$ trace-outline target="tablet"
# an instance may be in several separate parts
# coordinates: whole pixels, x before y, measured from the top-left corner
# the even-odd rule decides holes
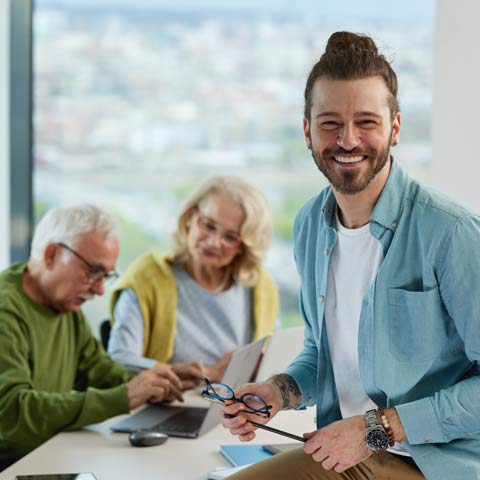
[[[25,475],[15,476],[16,480],[97,480],[93,473],[66,473],[62,474],[49,474],[29,475]]]

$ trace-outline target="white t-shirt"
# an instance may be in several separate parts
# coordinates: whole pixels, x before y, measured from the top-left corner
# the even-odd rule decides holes
[[[360,414],[377,407],[366,394],[360,382],[358,355],[358,332],[361,308],[364,295],[372,283],[383,260],[383,252],[380,242],[369,232],[369,224],[356,229],[347,229],[340,222],[337,215],[338,242],[332,252],[329,265],[325,312],[325,318],[330,352],[342,416],[345,418]]]
[[[363,415],[367,410],[379,408],[366,394],[360,380],[358,356],[358,332],[362,302],[366,292],[371,285],[384,258],[382,246],[378,240],[371,235],[368,224],[359,228],[351,229],[346,228],[341,224],[337,213],[336,220],[338,235],[338,241],[332,253],[329,265],[325,311],[325,317],[330,353],[342,417],[346,418],[357,415]],[[405,452],[397,443],[394,448],[390,450],[401,454]]]

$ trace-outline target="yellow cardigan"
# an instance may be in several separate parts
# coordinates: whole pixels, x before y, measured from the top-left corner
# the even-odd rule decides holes
[[[168,362],[173,355],[176,327],[177,290],[171,263],[171,257],[160,253],[152,252],[139,257],[127,270],[114,290],[110,300],[111,323],[114,323],[114,308],[120,294],[125,289],[132,289],[137,296],[144,321],[144,333],[143,356],[154,359],[160,362]],[[271,332],[278,316],[279,304],[278,288],[266,271],[259,267],[257,284],[253,288],[253,321],[254,325],[253,340],[263,337]]]

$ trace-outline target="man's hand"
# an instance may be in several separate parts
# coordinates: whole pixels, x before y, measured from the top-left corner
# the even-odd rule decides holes
[[[178,363],[170,364],[158,362],[154,365],[153,369],[156,371],[163,372],[168,369],[174,373],[181,381],[181,390],[184,391],[194,388],[202,383],[206,373],[205,368],[201,361],[195,361],[188,363]]]
[[[164,368],[160,370],[144,370],[129,381],[125,386],[128,398],[128,406],[130,410],[137,408],[147,402],[159,402],[173,398],[183,402],[182,393],[182,385],[180,380],[170,368]]]
[[[206,372],[205,376],[212,382],[219,382],[223,377],[226,368],[234,352],[235,351],[229,351],[219,360],[206,368]]]
[[[353,416],[333,423],[316,431],[304,434],[304,437],[309,439],[305,444],[304,449],[305,453],[310,454],[316,462],[322,463],[322,467],[326,470],[334,469],[338,473],[342,472],[356,465],[372,455],[373,452],[367,448],[365,441],[366,425],[364,416]]]
[[[249,441],[256,437],[255,431],[256,427],[247,422],[247,418],[259,423],[265,424],[269,421],[281,410],[282,404],[282,397],[280,391],[274,384],[266,382],[260,383],[251,383],[240,386],[235,392],[237,399],[246,393],[250,393],[258,395],[265,401],[267,405],[272,405],[271,414],[270,418],[263,418],[257,415],[244,413],[247,408],[243,403],[237,402],[229,402],[221,409],[221,415],[223,415],[222,424],[225,428],[228,428],[233,435],[238,435],[241,441]],[[233,415],[235,418],[225,418],[225,415]]]
[[[206,369],[201,361],[194,361],[189,363],[181,363],[171,364],[171,367],[174,373],[179,377],[182,382],[182,386],[183,390],[188,390],[196,387],[202,383],[206,375]]]

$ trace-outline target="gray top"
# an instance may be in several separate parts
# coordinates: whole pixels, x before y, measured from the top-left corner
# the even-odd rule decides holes
[[[187,274],[181,266],[173,265],[173,271],[176,283],[178,299],[176,313],[177,317],[174,350],[170,363],[185,362],[200,360],[209,365],[220,359],[227,351],[236,349],[250,342],[252,338],[253,330],[252,290],[235,281],[228,290],[216,293],[205,290]],[[115,320],[111,333],[108,348],[109,355],[118,362],[131,368],[151,368],[157,361],[142,356],[144,333],[144,324],[143,317],[137,297],[133,290],[128,289],[121,292],[114,309]]]

